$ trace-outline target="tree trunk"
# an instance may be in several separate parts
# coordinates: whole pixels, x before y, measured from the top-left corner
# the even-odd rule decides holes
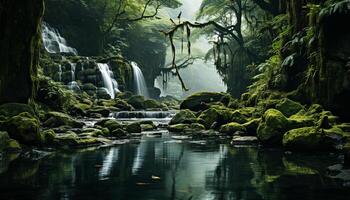
[[[37,73],[37,69],[39,57],[40,43],[40,28],[41,20],[44,10],[44,0],[0,0],[0,25],[1,29],[0,34],[0,104],[10,102],[14,102],[27,103],[29,99],[35,95],[35,80]]]

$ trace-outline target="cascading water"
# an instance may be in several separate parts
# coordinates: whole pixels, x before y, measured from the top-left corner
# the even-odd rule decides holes
[[[137,63],[133,62],[131,62],[132,68],[133,68],[134,82],[134,86],[136,93],[136,94],[141,95],[147,98],[149,97],[147,86],[142,72]]]
[[[78,54],[76,49],[73,48],[68,46],[66,40],[62,37],[61,36],[57,30],[51,27],[47,24],[46,23],[42,23],[42,37],[44,46],[47,52],[52,53],[66,53],[76,55]]]
[[[103,63],[99,63],[97,64],[100,72],[101,72],[104,85],[104,88],[105,86],[107,92],[111,97],[113,100],[115,97],[115,95],[118,91],[119,93],[118,85],[117,81],[114,79],[114,75],[112,71],[110,69],[108,64]]]
[[[62,66],[60,65],[58,65],[58,77],[60,83],[62,80]]]

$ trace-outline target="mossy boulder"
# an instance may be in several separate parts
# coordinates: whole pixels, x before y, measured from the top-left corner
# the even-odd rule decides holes
[[[96,126],[100,126],[104,128],[107,128],[110,132],[111,134],[114,130],[118,129],[123,128],[123,125],[118,121],[114,119],[105,119],[107,120],[102,120],[96,123],[95,126],[96,128]]]
[[[136,109],[145,109],[145,100],[143,96],[140,96],[137,95],[130,97],[127,102],[127,103],[131,105]]]
[[[213,128],[217,127],[218,129],[221,125],[231,122],[233,114],[234,111],[225,107],[221,108],[215,107],[217,108],[212,107],[200,114],[198,121],[206,127],[206,129]],[[215,127],[212,126],[216,125],[215,126]]]
[[[261,118],[257,118],[259,119],[253,119],[241,125],[247,130],[247,134],[250,135],[255,135],[257,134],[257,130],[261,121]]]
[[[83,148],[91,146],[94,146],[102,144],[102,142],[96,138],[94,137],[80,137],[76,134],[73,132],[69,132],[69,133],[55,137],[55,143],[58,147],[63,148],[72,148],[70,147],[77,148]]]
[[[39,131],[40,124],[38,120],[32,115],[29,113],[25,112],[13,117],[12,117],[3,123],[2,124],[0,129],[7,131],[10,137],[19,141],[20,143],[32,145],[35,144],[41,144],[43,140],[42,136]]]
[[[189,128],[192,130],[196,131],[205,130],[206,129],[205,126],[199,123],[193,123],[191,124],[190,124]]]
[[[137,122],[133,122],[135,123],[131,123],[126,126],[126,131],[129,133],[141,133],[142,129],[141,127],[141,123]]]
[[[0,132],[0,153],[3,152],[17,152],[21,151],[21,147],[19,143],[15,140],[10,138],[7,132]]]
[[[20,114],[21,113],[25,112],[29,113],[33,116],[37,116],[36,115],[33,108],[27,104],[13,103],[8,103],[6,104],[0,105],[0,115],[2,115],[9,118]]]
[[[70,116],[64,113],[56,112],[48,112],[45,117],[46,121],[42,124],[46,127],[48,127],[52,128],[66,125],[75,128],[82,128],[84,125],[85,124],[74,119]]]
[[[52,144],[54,141],[56,137],[56,134],[54,130],[50,129],[44,131],[43,130],[42,135],[44,139],[44,143],[47,144]]]
[[[297,113],[301,110],[304,109],[304,106],[303,106],[299,103],[291,100],[287,98],[284,98],[281,102],[276,105],[276,109],[280,111],[287,117],[289,117]]]
[[[127,131],[124,130],[120,128],[116,128],[118,129],[113,130],[110,135],[113,137],[115,137],[119,138],[127,136]]]
[[[343,135],[342,131],[339,129],[335,129],[333,128],[328,130],[320,129],[316,127],[305,127],[291,130],[286,133],[283,137],[283,146],[288,149],[296,151],[300,151],[311,150],[315,151],[316,150],[322,151],[323,150],[336,150],[338,146],[341,142]]]
[[[144,101],[144,105],[145,109],[150,109],[159,108],[163,108],[162,104],[159,102],[153,99],[148,99]]]
[[[248,121],[247,117],[243,114],[242,115],[242,111],[238,110],[234,110],[236,111],[232,112],[231,116],[231,120],[232,122],[236,122],[242,124],[247,122]]]
[[[225,134],[228,135],[232,136],[233,135],[237,132],[245,132],[247,131],[245,127],[244,126],[240,124],[235,122],[232,122],[221,126],[220,130],[219,130],[220,132]]]
[[[110,111],[107,107],[103,106],[95,106],[91,108],[92,109],[87,110],[87,113],[90,115],[98,114],[104,117],[109,117],[110,113]]]
[[[81,131],[83,132],[79,134],[80,137],[83,136],[100,137],[98,136],[108,136],[108,134],[105,134],[105,132],[99,129],[95,128],[85,128]]]
[[[292,116],[288,118],[289,124],[290,129],[294,129],[298,128],[314,126],[315,124],[315,119],[311,116],[304,115],[300,113],[293,115]]]
[[[172,132],[177,133],[184,132],[190,128],[190,125],[188,124],[173,124],[175,125],[170,125],[168,128],[169,131]]]
[[[265,113],[262,118],[262,120],[258,128],[257,132],[257,136],[260,142],[265,145],[281,145],[282,143],[283,134],[288,130],[289,124],[288,119],[279,111],[275,109],[270,109],[265,112]]]
[[[230,101],[230,95],[229,95],[225,93],[205,92],[202,92],[200,93],[196,93],[186,98],[180,105],[180,109],[188,109],[194,111],[198,111],[207,109],[209,107],[205,104],[216,102],[220,102],[227,106]]]
[[[180,110],[172,119],[169,124],[171,125],[176,124],[184,123],[185,124],[190,124],[196,121],[196,116],[193,112],[188,109],[184,109],[186,110]]]

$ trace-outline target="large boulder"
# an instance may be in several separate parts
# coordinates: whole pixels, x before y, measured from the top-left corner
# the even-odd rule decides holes
[[[7,132],[0,132],[0,153],[3,152],[14,152],[21,151],[21,147],[17,141],[13,139],[10,138]]]
[[[13,103],[8,103],[0,106],[0,115],[2,115],[8,117],[12,117],[20,114],[21,113],[25,112],[29,113],[34,116],[35,116],[35,113],[33,108],[27,104]]]
[[[107,128],[111,134],[114,130],[118,129],[122,129],[123,127],[123,125],[118,121],[114,119],[105,119],[100,121],[95,124],[95,127],[98,126],[105,128]]]
[[[172,119],[169,124],[171,125],[176,124],[184,123],[185,124],[190,124],[196,121],[196,117],[194,113],[191,111],[187,109],[186,109],[178,112]]]
[[[293,101],[287,98],[284,98],[281,102],[276,105],[276,109],[280,111],[287,117],[289,117],[297,113],[304,108],[300,103]]]
[[[341,129],[335,128],[327,129],[322,129],[315,127],[305,127],[291,130],[286,133],[283,137],[283,146],[288,149],[297,151],[308,150],[333,150],[337,149],[337,147],[341,142],[344,135]]]
[[[32,145],[34,144],[38,144],[42,143],[43,139],[39,131],[40,124],[38,120],[33,116],[29,113],[25,112],[13,117],[12,117],[6,121],[1,125],[0,129],[7,131],[10,137],[19,141],[20,143]]]
[[[177,133],[184,132],[189,129],[190,129],[190,125],[188,124],[173,124],[175,125],[170,125],[168,128],[169,131],[172,132]]]
[[[145,109],[145,100],[143,96],[139,96],[135,95],[135,96],[130,97],[127,102],[127,103],[131,105],[136,109]]]
[[[235,122],[232,122],[221,126],[220,131],[220,132],[225,134],[228,135],[232,136],[233,135],[237,132],[243,132],[245,133],[247,131],[245,127],[244,126],[240,124]]]
[[[257,136],[260,142],[265,145],[281,145],[282,141],[283,135],[288,129],[289,125],[288,119],[279,111],[275,109],[268,109],[264,114],[262,118],[262,120],[258,128],[257,132]]]
[[[46,121],[42,124],[46,127],[48,127],[52,128],[67,125],[65,126],[70,126],[74,128],[82,128],[84,124],[84,123],[78,121],[74,119],[70,116],[64,113],[56,112],[48,112],[45,117]]]
[[[212,107],[200,114],[199,119],[198,121],[206,127],[206,129],[213,128],[218,128],[222,125],[231,122],[234,111],[230,109],[223,107],[221,109],[217,107]]]
[[[188,97],[181,103],[180,108],[181,109],[189,109],[193,111],[198,111],[203,110],[208,108],[206,104],[216,102],[221,102],[226,105],[230,102],[230,97],[228,94],[224,93],[204,92],[200,92],[202,93],[197,93],[192,95]]]
[[[133,122],[135,123],[131,123],[126,126],[126,131],[129,133],[141,133],[142,129],[141,127],[141,123],[137,122]]]

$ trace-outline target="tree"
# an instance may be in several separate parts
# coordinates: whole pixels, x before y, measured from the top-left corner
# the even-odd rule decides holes
[[[40,46],[40,26],[44,8],[44,0],[19,0],[15,1],[11,0],[0,0],[0,28],[1,26],[0,36],[0,103],[15,102],[27,103],[29,99],[35,95],[35,78],[37,74],[37,70]]]

